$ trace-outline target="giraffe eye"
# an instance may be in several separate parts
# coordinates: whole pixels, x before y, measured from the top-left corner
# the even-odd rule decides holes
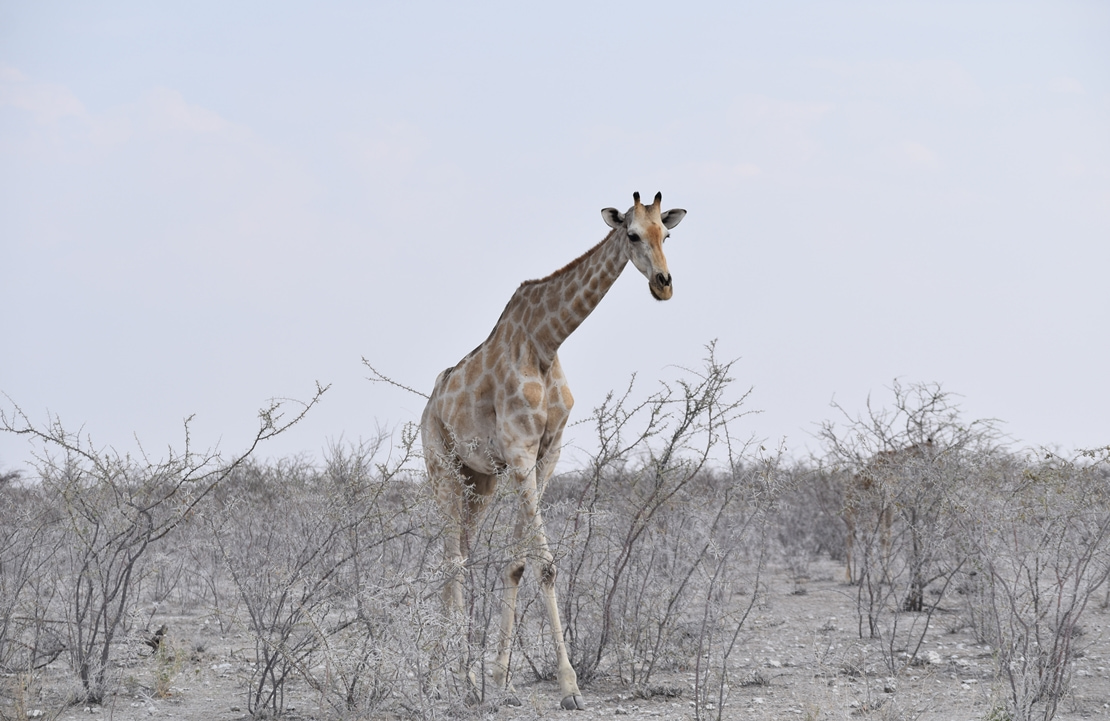
[[[628,236],[630,241],[635,242],[640,242],[641,240],[639,235],[633,232],[629,232]]]

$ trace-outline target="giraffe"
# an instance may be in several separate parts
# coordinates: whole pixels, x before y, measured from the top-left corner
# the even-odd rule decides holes
[[[864,510],[876,511],[881,555],[879,559],[885,580],[890,559],[894,506],[889,494],[889,486],[894,480],[907,474],[907,467],[921,464],[934,458],[937,449],[931,436],[924,441],[901,448],[879,452],[872,456],[858,473],[850,478],[845,500],[843,516],[847,528],[845,537],[847,582],[853,583],[861,579],[854,577],[853,568],[857,524]]]
[[[455,365],[439,374],[422,416],[421,435],[429,478],[439,506],[448,520],[444,551],[451,572],[442,591],[447,608],[463,611],[462,573],[469,550],[470,536],[491,499],[500,477],[513,484],[521,505],[513,533],[518,555],[505,568],[498,650],[493,670],[494,682],[513,698],[508,668],[518,589],[527,561],[532,561],[548,616],[557,659],[562,708],[573,710],[586,708],[565,648],[555,589],[556,570],[539,507],[543,491],[559,460],[562,433],[574,401],[557,356],[558,348],[597,306],[629,261],[646,277],[651,295],[661,301],[673,297],[672,281],[662,244],[687,213],[680,208],[661,212],[661,193],[657,193],[651,206],[642,205],[638,191],[632,207],[625,213],[607,207],[600,212],[611,232],[583,255],[545,278],[523,282],[512,296],[487,339]]]

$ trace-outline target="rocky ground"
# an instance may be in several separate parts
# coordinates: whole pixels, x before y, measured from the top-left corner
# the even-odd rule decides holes
[[[735,682],[729,689],[722,707],[702,710],[702,718],[747,719],[907,719],[958,721],[985,719],[1005,688],[993,674],[991,649],[978,644],[955,612],[937,614],[918,657],[924,661],[895,676],[888,673],[876,645],[859,641],[854,588],[840,581],[844,570],[833,562],[816,563],[802,594],[797,584],[785,573],[773,577],[766,600],[751,619],[742,639]],[[59,701],[74,688],[71,673],[59,662],[24,690],[14,678],[5,679],[12,696],[0,700],[0,718],[28,717],[72,721],[97,717],[121,721],[162,718],[190,721],[230,721],[247,717],[245,686],[254,645],[246,635],[222,635],[217,625],[201,614],[168,619],[178,657],[170,667],[158,667],[148,650],[137,649],[115,669],[118,691],[102,706],[66,706]],[[575,718],[694,719],[693,672],[664,675],[645,689],[633,690],[609,679],[583,688],[589,707]],[[1092,607],[1087,610],[1071,691],[1060,703],[1056,719],[1110,718],[1110,610]],[[558,691],[554,682],[518,683],[517,692],[524,705],[499,709],[492,718],[509,720],[560,717]],[[294,719],[332,719],[319,705],[319,698],[302,684],[294,684],[286,693],[287,716]],[[160,682],[167,694],[159,699],[154,692]]]

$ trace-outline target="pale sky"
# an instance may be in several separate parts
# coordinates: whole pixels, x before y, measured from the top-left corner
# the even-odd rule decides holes
[[[666,246],[675,298],[657,304],[632,266],[560,352],[582,418],[635,371],[645,392],[699,359],[713,338],[754,411],[735,430],[806,454],[833,398],[851,411],[888,398],[891,383],[937,382],[961,396],[966,418],[997,417],[1018,444],[1089,448],[1110,441],[1110,3],[1092,2],[353,3],[66,3],[1,1],[0,9],[0,389],[41,424],[53,414],[100,445],[130,452],[137,437],[153,456],[183,445],[182,420],[192,414],[194,445],[239,451],[257,428],[256,411],[272,397],[308,398],[317,380],[333,387],[305,423],[263,449],[262,456],[318,455],[331,441],[360,439],[419,418],[423,399],[367,381],[362,356],[398,380],[427,391],[437,375],[485,338],[519,281],[547,275],[605,236],[601,207],[628,208],[634,190],[690,212]],[[22,467],[33,450],[24,439],[0,435],[0,470]],[[567,458],[589,443],[573,431]]]

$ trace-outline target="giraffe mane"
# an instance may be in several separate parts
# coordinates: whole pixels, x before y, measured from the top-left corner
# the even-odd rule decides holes
[[[562,267],[546,276],[536,279],[526,280],[521,283],[521,287],[530,286],[544,283],[559,278],[572,270],[584,262],[584,260],[595,252],[610,239],[613,234],[617,232],[617,229],[613,229],[599,242],[579,256]]]

